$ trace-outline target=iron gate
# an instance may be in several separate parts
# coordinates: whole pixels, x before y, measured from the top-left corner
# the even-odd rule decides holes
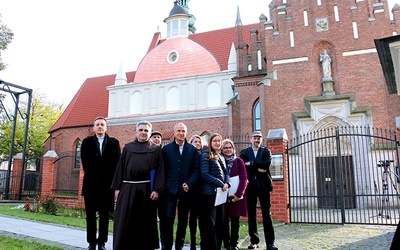
[[[290,206],[290,223],[326,223],[343,224],[347,223],[362,224],[397,225],[400,213],[400,198],[398,190],[398,184],[400,180],[398,176],[399,159],[398,150],[398,142],[396,132],[368,127],[331,127],[317,131],[297,137],[288,143],[288,149]]]

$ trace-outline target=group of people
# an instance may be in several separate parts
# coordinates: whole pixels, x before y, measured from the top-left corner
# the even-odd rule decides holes
[[[238,249],[240,217],[247,217],[250,240],[249,250],[258,248],[260,240],[257,228],[257,198],[260,202],[263,219],[263,229],[268,250],[278,250],[274,243],[275,238],[270,209],[270,193],[272,189],[272,181],[269,169],[271,162],[271,153],[267,148],[262,146],[262,134],[258,131],[252,132],[251,147],[244,149],[237,156],[233,141],[224,138],[218,133],[210,134],[207,146],[199,135],[194,135],[187,141],[187,126],[180,121],[174,125],[174,140],[166,145],[161,145],[162,133],[152,130],[152,124],[146,120],[136,123],[136,139],[126,144],[121,152],[119,141],[107,135],[107,123],[105,117],[97,117],[94,122],[94,135],[84,139],[81,148],[81,156],[84,175],[82,193],[85,202],[86,214],[88,250],[95,249],[104,249],[107,241],[109,214],[114,210],[113,250],[132,249],[143,250],[158,249],[169,250],[175,245],[175,249],[183,249],[188,223],[190,230],[190,249],[196,249],[197,226],[200,230],[200,246],[202,250],[227,249]],[[219,196],[225,194],[222,204],[216,204],[217,192]],[[174,225],[176,214],[178,218],[174,241]],[[99,217],[99,228],[97,236],[96,212]]]

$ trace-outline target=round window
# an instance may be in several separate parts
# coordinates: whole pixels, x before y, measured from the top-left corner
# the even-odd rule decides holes
[[[177,51],[172,51],[168,54],[167,58],[167,61],[171,64],[176,63],[178,59],[178,55]]]

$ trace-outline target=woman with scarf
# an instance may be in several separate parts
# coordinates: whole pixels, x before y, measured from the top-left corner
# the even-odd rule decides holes
[[[246,170],[245,165],[242,159],[236,156],[235,151],[234,142],[228,139],[222,140],[222,154],[224,157],[227,168],[231,181],[232,186],[231,189],[236,188],[238,189],[234,190],[229,190],[230,196],[228,197],[228,201],[225,205],[224,222],[224,229],[223,240],[225,249],[230,250],[236,250],[239,248],[237,247],[239,236],[239,222],[240,216],[247,216],[247,207],[245,198],[244,194],[247,186],[247,174]],[[238,180],[238,185],[234,185],[235,178],[239,179]]]

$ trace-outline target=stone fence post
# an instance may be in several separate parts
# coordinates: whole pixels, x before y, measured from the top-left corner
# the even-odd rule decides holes
[[[42,173],[42,180],[41,191],[40,200],[42,201],[46,199],[47,197],[55,195],[54,194],[54,190],[56,186],[56,182],[57,170],[55,167],[54,161],[58,158],[58,156],[55,151],[51,150],[50,150],[43,156]]]
[[[13,167],[11,173],[12,179],[10,187],[9,198],[9,199],[14,200],[19,200],[21,199],[19,191],[21,181],[24,182],[24,177],[21,177],[22,163],[22,153],[17,153],[13,159]],[[23,192],[23,190],[21,190],[21,195]],[[22,187],[23,189],[23,184]]]
[[[290,223],[289,198],[289,185],[288,166],[286,149],[288,140],[286,131],[282,128],[283,129],[273,129],[268,132],[267,141],[268,148],[270,149],[273,156],[279,156],[275,158],[283,162],[274,162],[270,165],[274,164],[278,165],[282,164],[281,176],[274,178],[274,173],[272,173],[273,181],[273,191],[271,195],[271,212],[273,220],[275,220],[286,223]]]

